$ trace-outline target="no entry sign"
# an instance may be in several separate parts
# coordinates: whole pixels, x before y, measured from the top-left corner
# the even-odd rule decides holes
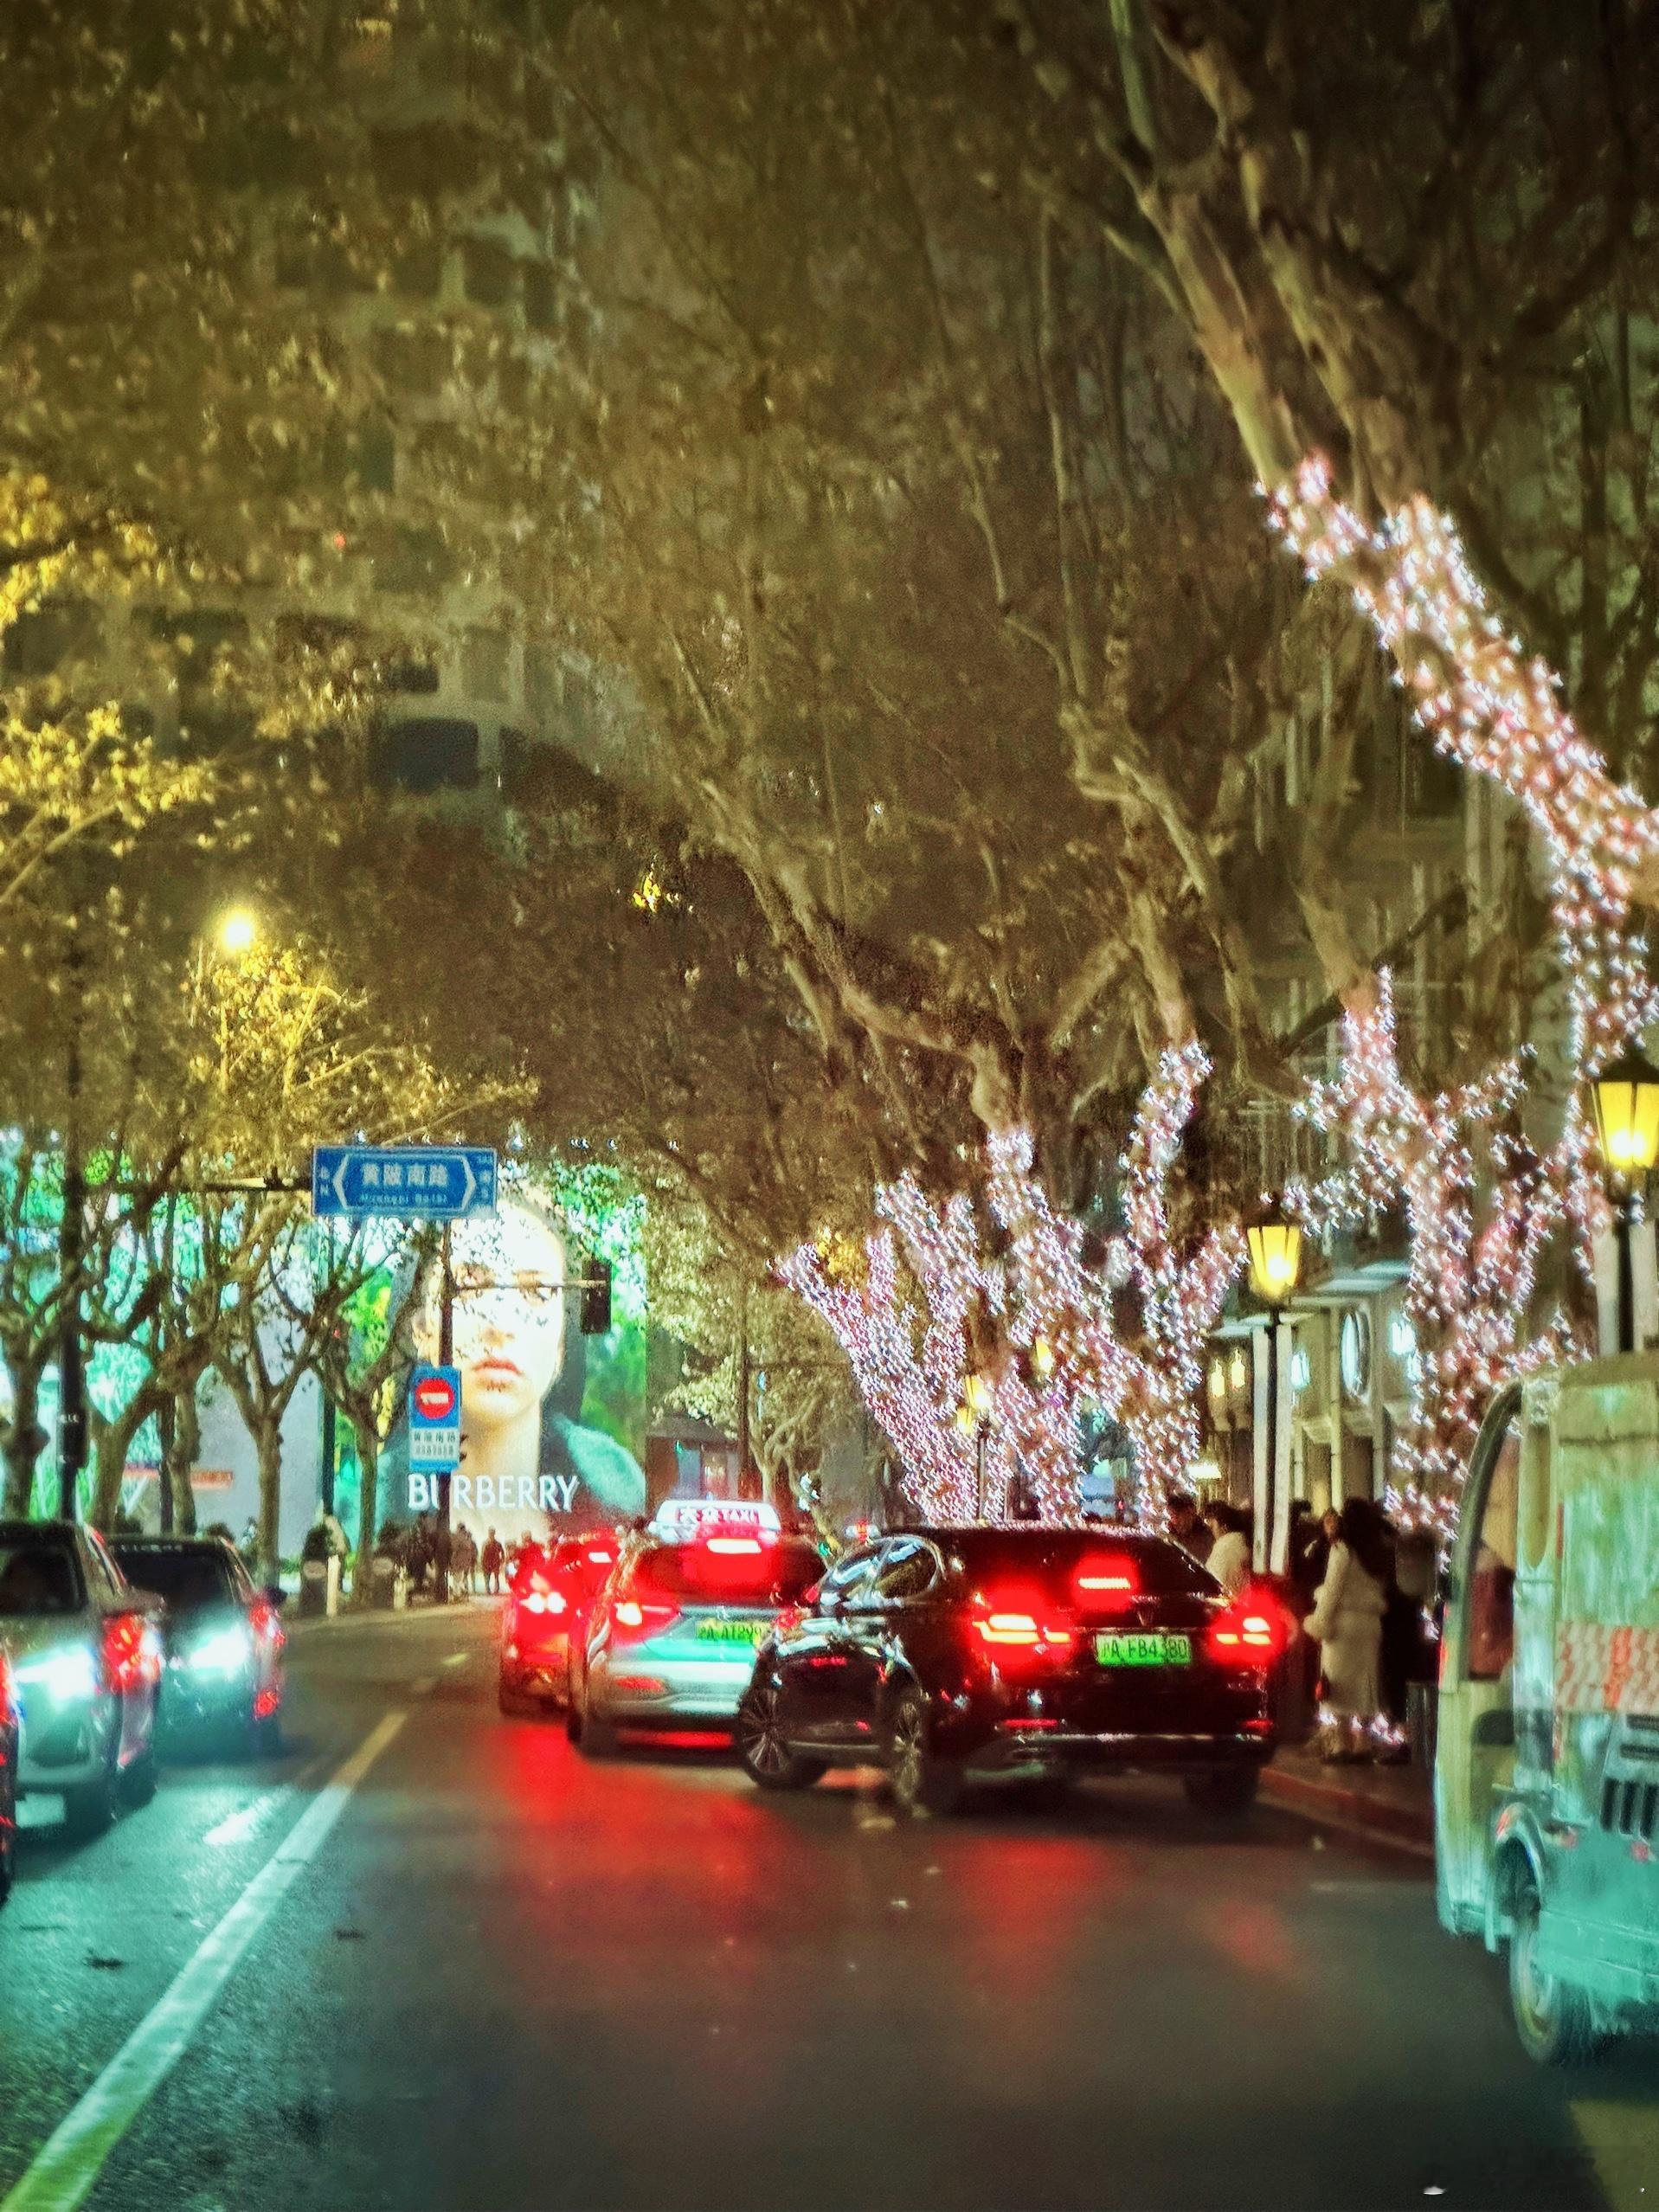
[[[416,1366],[411,1378],[409,1402],[410,1467],[433,1472],[453,1472],[460,1463],[461,1399],[460,1371],[456,1366]]]

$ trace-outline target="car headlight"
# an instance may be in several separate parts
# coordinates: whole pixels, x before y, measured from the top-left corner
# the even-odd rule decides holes
[[[185,1654],[185,1663],[193,1671],[205,1673],[233,1673],[248,1665],[252,1656],[252,1639],[247,1628],[239,1626],[221,1630],[205,1637]]]
[[[99,1688],[97,1669],[91,1649],[82,1646],[46,1652],[19,1662],[15,1668],[15,1678],[21,1690],[37,1689],[55,1703],[93,1699]]]

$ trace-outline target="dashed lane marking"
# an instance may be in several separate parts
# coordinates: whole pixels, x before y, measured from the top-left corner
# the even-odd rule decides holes
[[[86,2201],[117,2144],[189,2047],[240,1961],[305,1866],[316,1857],[360,1782],[405,1724],[405,1712],[389,1712],[334,1772],[269,1858],[57,2128],[0,2204],[0,2212],[73,2212]]]
[[[287,1793],[286,1789],[274,1789],[265,1793],[245,1807],[222,1819],[206,1833],[203,1839],[207,1847],[227,1848],[247,1841],[259,1823]]]
[[[465,1649],[447,1656],[440,1662],[443,1667],[451,1668],[465,1663],[471,1655]]]

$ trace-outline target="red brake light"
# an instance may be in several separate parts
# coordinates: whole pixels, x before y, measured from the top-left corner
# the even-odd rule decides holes
[[[1093,1609],[1119,1605],[1140,1593],[1141,1581],[1136,1561],[1127,1553],[1089,1555],[1080,1561],[1074,1577],[1073,1590],[1080,1604]]]
[[[567,1600],[561,1592],[533,1590],[522,1595],[518,1601],[521,1610],[532,1614],[559,1615],[567,1610]]]
[[[679,1607],[672,1604],[640,1602],[629,1597],[615,1600],[611,1608],[613,1628],[633,1636],[649,1635],[668,1626],[678,1617]]]
[[[105,1623],[100,1655],[105,1686],[112,1693],[120,1694],[159,1676],[159,1661],[142,1615],[127,1613],[112,1616]]]
[[[1027,1591],[978,1595],[974,1604],[974,1625],[982,1643],[1000,1652],[1023,1650],[1051,1656],[1056,1650],[1069,1649],[1076,1633],[1071,1624],[1053,1619],[1050,1607]]]
[[[1271,1614],[1257,1604],[1240,1600],[1229,1606],[1212,1624],[1209,1639],[1219,1657],[1227,1663],[1265,1667],[1270,1664],[1280,1644],[1280,1626]]]
[[[706,1540],[706,1549],[711,1553],[729,1556],[759,1556],[763,1547],[758,1538],[714,1536]]]
[[[268,1601],[260,1600],[250,1608],[248,1615],[250,1628],[256,1640],[267,1641],[278,1647],[286,1640],[280,1627],[276,1610]]]

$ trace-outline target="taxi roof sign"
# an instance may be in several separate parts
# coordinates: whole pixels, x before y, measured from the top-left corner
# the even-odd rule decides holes
[[[779,1516],[772,1504],[762,1501],[669,1497],[659,1503],[651,1525],[654,1534],[672,1540],[695,1540],[717,1534],[743,1534],[751,1536],[775,1536],[781,1532]]]

